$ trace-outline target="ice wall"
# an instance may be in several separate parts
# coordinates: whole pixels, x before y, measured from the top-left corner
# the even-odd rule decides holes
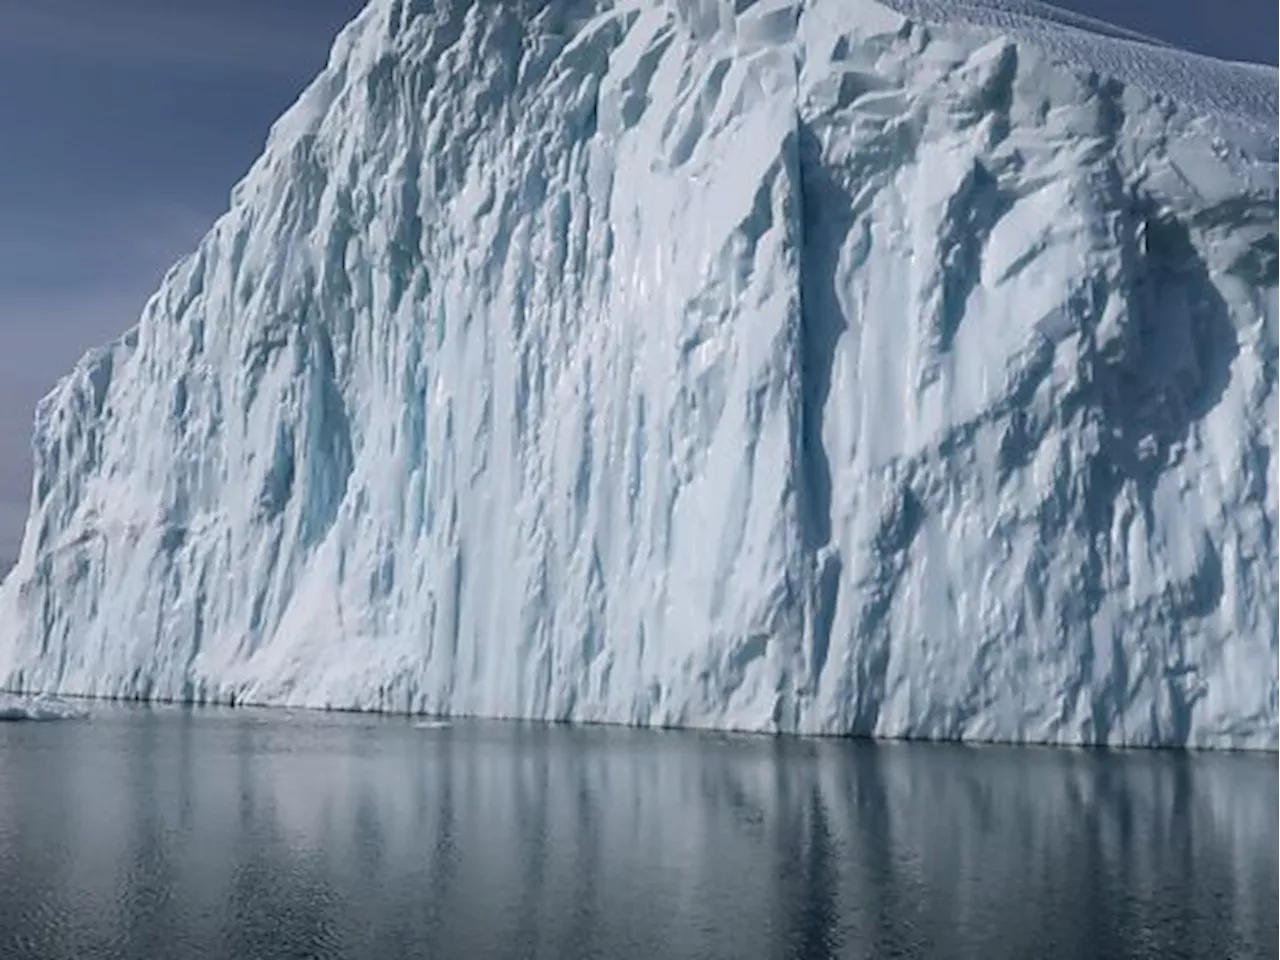
[[[1175,55],[1112,35],[1095,63],[1087,33],[1009,0],[967,4],[992,14],[953,23],[922,3],[843,0],[495,1],[375,0],[337,40],[328,67],[275,127],[266,149],[201,247],[169,273],[134,330],[83,360],[37,411],[33,503],[19,562],[0,590],[0,687],[19,690],[891,736],[1276,748],[1277,744],[1276,386],[1277,328],[1275,73]],[[1104,68],[1127,48],[1175,69]]]

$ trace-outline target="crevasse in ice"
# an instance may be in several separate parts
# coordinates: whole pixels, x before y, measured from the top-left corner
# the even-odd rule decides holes
[[[0,590],[0,687],[15,690],[887,736],[1276,748],[1277,741],[1276,396],[1277,363],[1276,72],[1192,57],[1018,0],[933,5],[915,0],[374,1],[338,38],[327,67],[273,130],[266,148],[201,246],[168,274],[134,329],[83,360],[37,411],[33,500],[19,562]]]

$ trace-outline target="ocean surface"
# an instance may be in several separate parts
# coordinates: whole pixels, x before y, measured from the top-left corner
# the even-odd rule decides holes
[[[901,744],[479,722],[429,723],[412,719],[322,713],[91,705],[86,719],[0,723],[0,956],[8,960],[122,958],[515,958],[644,960],[809,958],[1215,958],[1277,956],[1278,785],[1276,756]]]

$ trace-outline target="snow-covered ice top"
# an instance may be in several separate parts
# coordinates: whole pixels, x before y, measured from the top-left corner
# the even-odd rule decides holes
[[[1013,0],[931,6],[911,0],[527,0],[519,3],[376,0],[339,36],[327,67],[282,120],[210,235],[166,277],[133,331],[85,358],[38,409],[32,506],[19,562],[0,590],[0,686],[18,690],[871,735],[1276,748],[1277,740],[1276,400],[1277,250],[1274,71],[1197,58]]]
[[[1256,64],[1231,63],[1177,49],[1151,38],[1032,0],[882,0],[887,6],[924,23],[960,22],[990,28],[997,33],[1033,43],[1066,64],[1089,70],[1170,98],[1183,106],[1244,122],[1276,138],[1278,99],[1276,69]]]

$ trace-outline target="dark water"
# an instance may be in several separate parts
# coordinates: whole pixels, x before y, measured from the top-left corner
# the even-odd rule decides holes
[[[1277,758],[856,743],[477,723],[422,730],[408,720],[332,715],[110,708],[85,721],[0,724],[0,956],[8,960],[116,957],[151,958],[643,958],[647,960],[858,957],[1073,958],[1275,958],[1277,949]]]

